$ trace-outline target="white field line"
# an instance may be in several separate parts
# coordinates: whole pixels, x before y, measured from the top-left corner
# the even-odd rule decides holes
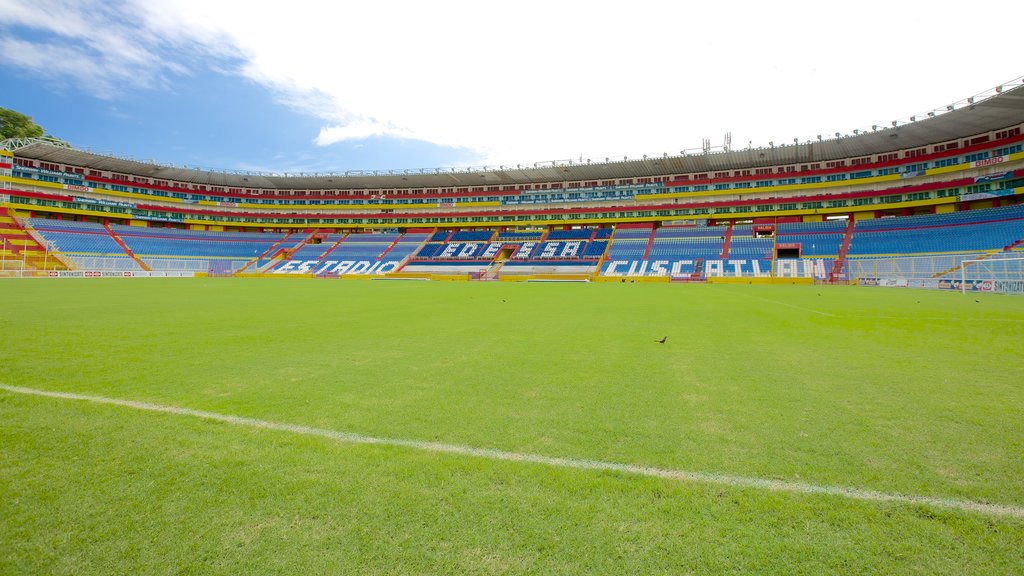
[[[659,468],[631,464],[538,455],[425,441],[376,437],[286,423],[262,420],[186,408],[104,397],[19,387],[0,384],[0,389],[11,393],[111,405],[147,411],[186,416],[247,427],[321,437],[346,443],[393,446],[438,453],[458,455],[502,461],[528,463],[568,469],[606,471],[686,482],[799,494],[817,494],[862,501],[920,505],[972,513],[988,516],[1024,519],[1024,506],[994,504],[962,499],[909,495],[846,487],[822,485],[771,479]]]
[[[741,296],[788,307],[816,314],[829,317],[836,317],[836,315],[829,313],[788,303],[749,294],[742,292],[736,291],[732,293]]]

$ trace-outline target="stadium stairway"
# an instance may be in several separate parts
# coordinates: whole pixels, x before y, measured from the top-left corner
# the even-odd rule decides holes
[[[844,267],[846,258],[850,248],[855,227],[856,222],[851,216],[847,222],[839,252],[835,261],[829,274],[829,283],[834,284],[838,279]]]
[[[293,232],[289,231],[285,236],[271,246],[261,254],[249,261],[237,271],[239,274],[247,271],[251,267],[262,259],[266,258],[271,254],[275,254],[279,247],[284,243],[292,236]],[[281,259],[277,259],[272,262],[276,265]]]
[[[652,228],[642,257],[644,261],[648,260],[651,251],[655,240],[656,233],[656,228]]]
[[[501,269],[508,259],[494,259],[480,277],[481,280],[494,280],[498,278]]]
[[[58,251],[48,251],[41,236],[32,229],[27,223],[23,224],[16,213],[0,206],[0,260],[2,269],[19,270],[23,267],[28,270],[68,270],[73,268],[70,262],[63,257]]]
[[[113,230],[108,223],[104,223],[104,227],[110,236],[126,254],[132,258],[140,267],[143,271],[152,271],[151,267],[148,265],[133,252],[127,245]]]
[[[399,236],[395,238],[389,246],[376,257],[376,260],[382,260],[400,241],[404,234],[400,234]]]
[[[328,256],[340,245],[352,234],[350,233],[344,234],[336,241],[325,251],[319,256],[319,260],[327,260]]]
[[[605,261],[612,245],[617,228],[613,228],[611,234],[608,238],[605,248],[598,260],[592,275],[595,280],[600,274],[603,264]]]
[[[280,251],[280,255],[285,259],[290,259],[295,253],[301,249],[317,235],[314,233],[309,233],[296,243],[295,245],[290,248],[286,248]]]
[[[722,249],[720,256],[721,259],[726,259],[729,255],[734,223],[730,221],[727,227],[723,238]]]
[[[393,273],[401,272],[405,267],[430,241],[432,236],[428,234],[420,244],[400,261],[394,269]]]

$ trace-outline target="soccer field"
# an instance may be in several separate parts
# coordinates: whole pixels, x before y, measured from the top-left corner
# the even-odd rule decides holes
[[[437,573],[640,574],[1019,574],[1024,568],[1024,299],[997,295],[848,287],[632,284],[558,284],[228,279],[40,280],[0,281],[0,492],[0,573],[5,574],[407,574]]]

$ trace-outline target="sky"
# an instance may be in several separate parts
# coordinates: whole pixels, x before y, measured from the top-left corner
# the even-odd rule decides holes
[[[187,0],[0,0],[0,106],[20,111],[77,148],[195,168],[297,173],[472,166],[523,165],[554,161],[635,158],[701,148],[704,139],[719,147],[730,133],[733,148],[766,145],[867,128],[942,107],[1023,75],[1013,34],[992,33],[992,13],[1011,20],[1024,12],[1017,1],[996,0],[977,10],[963,3],[865,0],[855,3],[811,1],[748,2],[497,0],[374,1],[370,2]]]

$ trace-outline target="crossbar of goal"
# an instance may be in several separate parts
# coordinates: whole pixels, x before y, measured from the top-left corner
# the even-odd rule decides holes
[[[960,268],[960,292],[965,294],[969,291],[987,291],[1011,294],[1024,294],[1024,257],[997,257],[967,260],[962,261]]]

